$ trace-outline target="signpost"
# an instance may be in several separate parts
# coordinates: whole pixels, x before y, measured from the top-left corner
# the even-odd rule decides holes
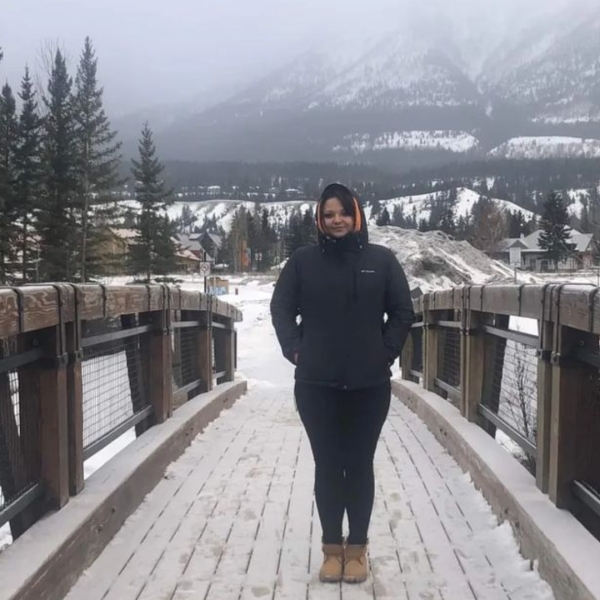
[[[204,293],[206,294],[208,290],[207,283],[207,279],[208,277],[211,273],[211,263],[209,262],[201,262],[199,266],[199,271],[200,275],[204,277]]]

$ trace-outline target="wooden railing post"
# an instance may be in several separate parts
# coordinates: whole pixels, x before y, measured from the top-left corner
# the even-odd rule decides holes
[[[210,296],[205,296],[206,306],[200,315],[201,326],[198,331],[198,349],[199,371],[201,379],[201,392],[207,392],[211,390],[213,386],[213,354],[212,349],[213,345],[212,334],[212,317]]]
[[[144,361],[146,386],[149,404],[153,407],[154,416],[152,421],[157,424],[165,422],[173,413],[172,355],[172,333],[168,310],[164,309],[160,311],[154,311],[140,315],[140,324],[148,324],[152,326],[152,330],[147,334],[143,343],[142,361]]]
[[[461,414],[471,422],[479,422],[478,407],[482,399],[485,367],[485,336],[480,327],[482,323],[481,313],[468,308],[465,315],[463,334],[460,340],[464,348],[462,355],[464,363],[461,369]]]
[[[32,376],[37,377],[40,401],[41,475],[45,493],[45,499],[49,508],[58,510],[69,501],[69,445],[67,383],[67,356],[66,352],[64,322],[59,325],[38,331],[36,335],[37,344],[43,349],[44,356],[39,365],[34,366]],[[60,305],[58,311],[63,310]]]
[[[597,454],[593,450],[594,440],[600,436],[600,421],[598,417],[598,372],[596,368],[583,362],[570,359],[569,354],[576,349],[587,350],[592,353],[597,353],[599,336],[560,325],[555,325],[555,344],[552,362],[551,436],[549,455],[549,496],[558,508],[572,508],[572,497],[571,484],[576,479],[587,481],[600,480]]]
[[[424,310],[423,314],[424,324],[423,341],[424,351],[423,349],[424,388],[430,391],[435,391],[435,380],[438,374],[439,338],[439,330],[436,326],[436,322],[437,318],[430,309],[432,294],[430,294],[424,298]]]

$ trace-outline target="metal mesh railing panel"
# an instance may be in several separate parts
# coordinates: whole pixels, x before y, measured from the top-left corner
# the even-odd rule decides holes
[[[538,361],[536,349],[511,340],[507,340],[494,336],[488,335],[486,342],[486,370],[482,404],[498,415],[508,425],[535,445],[537,430],[537,400],[538,386],[537,375]]]
[[[460,371],[461,349],[460,331],[457,329],[441,328],[439,334],[438,359],[438,378],[449,386],[458,389],[460,388]]]
[[[172,358],[173,388],[176,390],[200,380],[199,343],[198,329],[193,327],[191,328],[176,329],[173,331],[172,344]]]
[[[105,342],[85,349],[82,366],[83,392],[83,443],[86,448],[121,425],[128,419],[139,412],[147,406],[147,402],[143,384],[141,348],[141,336],[137,335],[129,338]]]
[[[35,379],[28,372],[28,365],[16,369],[0,372],[0,511],[9,506],[40,481],[39,426],[39,396],[37,392]],[[0,342],[0,357],[4,358],[16,355],[16,339],[5,339]]]

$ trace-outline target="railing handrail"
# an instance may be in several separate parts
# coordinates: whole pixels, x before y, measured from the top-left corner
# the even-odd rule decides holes
[[[166,285],[117,285],[51,283],[0,288],[0,337],[3,352],[0,359],[0,402],[5,403],[0,415],[0,452],[10,470],[0,473],[0,484],[5,501],[0,507],[0,523],[10,520],[14,535],[19,535],[50,508],[59,509],[84,488],[83,462],[125,430],[134,426],[138,435],[154,424],[160,424],[172,416],[174,410],[191,396],[212,389],[214,381],[218,384],[234,380],[237,348],[234,323],[242,320],[242,311],[214,296]],[[133,408],[132,414],[118,407],[119,421],[102,428],[84,443],[84,361],[119,355],[120,372],[127,381],[130,389],[120,394]],[[173,374],[173,351],[181,345],[183,331],[186,339],[185,363],[187,380],[175,381]],[[98,362],[93,381],[109,382],[112,373]],[[108,396],[102,383],[97,386],[99,395],[89,395],[89,400],[103,402]],[[84,322],[99,323],[98,331],[83,337]]]

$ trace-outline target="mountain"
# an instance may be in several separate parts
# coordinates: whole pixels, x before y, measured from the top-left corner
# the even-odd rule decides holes
[[[481,158],[513,138],[564,137],[592,139],[593,144],[571,142],[567,154],[589,156],[600,136],[600,6],[590,0],[574,0],[559,10],[517,14],[498,20],[482,3],[473,4],[472,13],[436,12],[409,17],[400,25],[369,35],[352,36],[350,44],[329,40],[324,48],[315,48],[224,102],[196,114],[184,116],[163,130],[158,140],[166,157],[196,160],[325,160],[370,162],[404,168],[446,162],[453,158]],[[502,149],[488,156],[503,156]]]

